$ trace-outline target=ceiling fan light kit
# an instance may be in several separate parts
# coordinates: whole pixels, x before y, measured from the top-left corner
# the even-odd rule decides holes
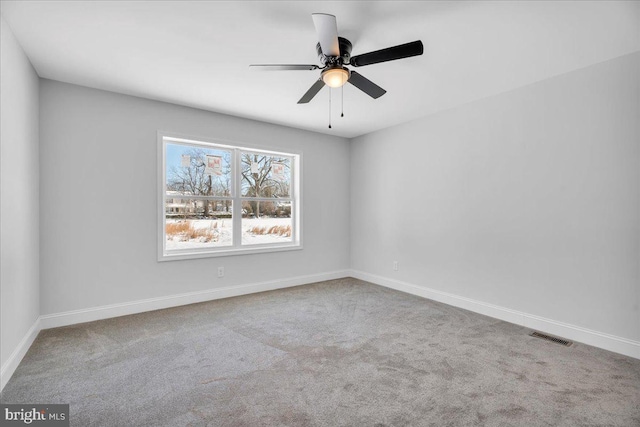
[[[302,97],[297,104],[305,104],[311,101],[318,92],[326,85],[332,88],[339,88],[348,82],[368,95],[375,99],[385,94],[385,90],[360,74],[348,69],[345,65],[357,67],[406,58],[423,54],[423,45],[420,40],[351,57],[352,44],[349,40],[338,36],[336,16],[322,13],[314,13],[312,16],[318,39],[316,50],[322,66],[295,64],[260,64],[250,65],[250,67],[259,67],[266,70],[322,70],[320,77]]]
[[[348,81],[350,74],[347,68],[343,67],[332,67],[322,71],[321,76],[322,81],[328,86],[332,88],[337,88],[341,87]]]

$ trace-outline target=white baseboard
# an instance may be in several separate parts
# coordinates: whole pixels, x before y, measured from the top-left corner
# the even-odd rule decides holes
[[[351,270],[350,275],[355,278],[393,289],[447,304],[519,325],[593,346],[635,358],[640,359],[640,342],[604,333],[522,312],[425,287],[356,270]]]
[[[322,281],[348,277],[348,270],[341,270],[332,272],[301,276],[242,285],[224,287],[154,298],[82,309],[40,316],[40,329],[45,329],[64,326],[122,316],[190,304],[272,290],[302,285]]]
[[[40,324],[40,318],[37,318],[33,325],[28,331],[4,364],[2,366],[0,370],[0,391],[3,389],[15,371],[37,336],[41,329]]]
[[[343,278],[348,276],[400,291],[419,296],[534,329],[640,359],[640,342],[635,341],[544,318],[440,291],[355,270],[341,270],[332,272],[220,288],[96,307],[40,316],[29,330],[8,359],[2,366],[0,373],[0,391],[4,388],[35,339],[40,330],[167,308],[201,302],[296,286],[328,280]]]

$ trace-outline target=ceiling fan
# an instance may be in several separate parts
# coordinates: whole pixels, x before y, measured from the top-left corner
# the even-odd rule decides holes
[[[375,99],[385,94],[385,90],[355,71],[349,70],[345,65],[357,67],[406,58],[423,54],[423,45],[420,40],[358,55],[351,57],[352,44],[349,40],[338,36],[336,16],[322,13],[313,13],[312,17],[319,41],[315,47],[322,66],[311,64],[253,64],[249,67],[260,67],[267,70],[322,70],[320,77],[302,97],[297,104],[308,103],[326,85],[332,88],[342,87],[347,82],[353,85]]]

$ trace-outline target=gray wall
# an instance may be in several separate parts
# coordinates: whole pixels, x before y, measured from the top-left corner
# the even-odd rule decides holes
[[[39,83],[37,75],[4,19],[0,17],[0,109],[1,113],[0,126],[0,271],[0,356],[2,367],[39,317],[39,181],[38,146],[38,117]]]
[[[353,269],[634,340],[640,340],[640,128],[640,53],[635,53],[405,124],[353,139],[351,146],[351,252]],[[392,271],[392,260],[399,261],[399,271]]]
[[[41,315],[215,288],[349,269],[349,145],[347,140],[209,112],[46,80],[42,80],[40,97],[41,171]],[[164,262],[157,262],[157,204],[156,155],[158,130],[229,140],[254,146],[301,151],[303,164],[303,250],[274,253]],[[219,280],[215,274],[218,266],[225,266],[225,277]]]

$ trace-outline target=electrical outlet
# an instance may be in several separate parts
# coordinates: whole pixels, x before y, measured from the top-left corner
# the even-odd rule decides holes
[[[394,271],[398,271],[398,261],[393,261],[393,269]]]
[[[218,278],[220,278],[224,277],[224,267],[220,266],[222,267],[218,267]]]

